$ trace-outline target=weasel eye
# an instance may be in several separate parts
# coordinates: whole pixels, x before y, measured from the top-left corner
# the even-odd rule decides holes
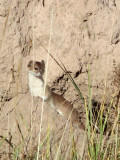
[[[39,70],[40,69],[35,67],[35,70]]]

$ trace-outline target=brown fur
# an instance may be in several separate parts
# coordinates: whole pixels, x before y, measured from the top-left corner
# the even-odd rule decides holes
[[[52,91],[53,102],[57,109],[61,111],[67,119],[71,113],[70,119],[74,126],[76,126],[76,125],[81,129],[85,130],[85,126],[83,124],[79,124],[81,123],[80,121],[80,117],[78,112],[74,107],[73,109],[73,105],[61,96],[53,92]]]

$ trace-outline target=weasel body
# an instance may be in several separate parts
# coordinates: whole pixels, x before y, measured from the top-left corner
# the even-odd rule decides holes
[[[84,130],[85,130],[85,126],[80,123],[80,119],[79,114],[77,110],[73,108],[72,104],[62,97],[62,96],[55,93],[50,90],[49,86],[46,85],[46,87],[43,79],[43,75],[45,67],[44,61],[39,62],[35,61],[31,61],[28,63],[29,75],[29,85],[30,91],[32,96],[39,97],[48,102],[49,102],[50,106],[54,108],[59,114],[67,118],[70,116],[71,122],[73,122],[73,125],[77,125],[80,128]],[[44,92],[44,87],[45,89],[45,95]]]

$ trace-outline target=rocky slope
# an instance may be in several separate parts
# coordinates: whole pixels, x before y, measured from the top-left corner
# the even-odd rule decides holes
[[[113,71],[120,61],[120,56],[119,52],[120,48],[120,2],[116,0],[80,0],[75,2],[74,0],[57,0],[53,1],[25,0],[22,1],[18,0],[15,1],[1,0],[0,5],[0,53],[0,76],[1,74],[0,83],[0,135],[10,139],[10,134],[12,137],[11,143],[18,144],[24,139],[25,143],[27,143],[29,135],[31,122],[34,123],[32,133],[32,143],[38,140],[38,136],[42,101],[37,98],[33,102],[30,93],[29,95],[28,82],[27,64],[30,59],[34,59],[39,61],[43,60],[47,63],[48,60],[48,70],[47,81],[53,91],[59,94],[61,94],[75,106],[80,112],[85,113],[83,102],[80,99],[76,90],[68,78],[44,48],[46,48],[56,59],[59,63],[62,62],[71,74],[84,96],[88,99],[88,70],[90,73],[92,92],[92,98],[95,103],[100,103],[106,87],[106,103],[110,100],[111,96],[114,92],[115,87],[113,83],[114,75]],[[63,131],[61,128],[65,123],[65,119],[58,114],[45,103],[42,128],[43,128],[42,135],[45,139],[47,127],[49,124],[51,136],[51,146],[54,146],[51,155],[51,157],[55,155],[55,149],[56,145],[54,143],[58,143]],[[81,141],[86,134],[78,129],[76,129],[74,134],[79,138],[78,144],[77,144],[80,155],[83,155],[84,145]],[[65,142],[61,151],[61,154],[69,153],[69,149],[71,144],[67,138],[64,138]],[[8,145],[5,141],[1,148],[0,155],[2,158],[10,155],[2,153],[8,153]],[[69,132],[69,126],[64,136],[68,138]],[[19,126],[20,128],[22,133],[20,133]]]

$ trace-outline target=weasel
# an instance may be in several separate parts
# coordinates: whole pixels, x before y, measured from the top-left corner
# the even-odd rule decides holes
[[[77,126],[81,129],[85,130],[85,126],[80,122],[81,120],[79,114],[77,110],[73,108],[72,104],[62,97],[62,96],[55,93],[51,91],[48,85],[45,87],[45,83],[43,79],[43,75],[45,71],[45,64],[43,60],[40,62],[31,60],[28,64],[29,78],[29,87],[31,95],[33,96],[42,98],[43,100],[48,102],[50,105],[52,107],[61,115],[67,118],[69,118],[69,114],[70,115],[71,123],[72,121],[73,125]],[[44,86],[45,88],[45,94],[44,93]]]

